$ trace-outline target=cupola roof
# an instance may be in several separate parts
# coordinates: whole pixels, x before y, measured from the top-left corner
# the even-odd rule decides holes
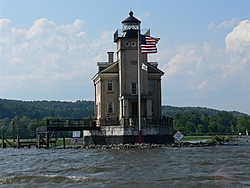
[[[129,22],[134,23],[140,23],[142,22],[133,16],[133,12],[131,10],[129,13],[129,17],[122,21],[122,25],[124,23],[131,23]]]

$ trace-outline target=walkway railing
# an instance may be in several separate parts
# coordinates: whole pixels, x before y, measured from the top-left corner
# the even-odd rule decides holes
[[[104,118],[97,120],[96,125],[99,126],[110,126],[114,125],[129,126],[135,126],[139,124],[139,118],[134,118],[124,117],[121,119],[109,117],[105,118]],[[172,117],[168,117],[164,116],[162,117],[153,117],[141,118],[141,125],[144,126],[173,126],[173,119]]]

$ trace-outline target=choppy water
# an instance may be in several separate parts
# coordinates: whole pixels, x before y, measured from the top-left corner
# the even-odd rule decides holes
[[[241,145],[237,146],[221,146],[197,148],[168,148],[134,149],[111,149],[107,150],[95,149],[13,149],[9,148],[5,149],[0,149],[0,187],[72,187],[155,187],[209,187],[250,187],[250,145]]]

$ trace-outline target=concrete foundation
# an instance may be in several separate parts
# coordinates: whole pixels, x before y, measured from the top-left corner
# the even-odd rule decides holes
[[[133,144],[137,142],[138,142],[138,127],[132,126],[122,127],[124,126],[102,126],[100,130],[95,130],[83,131],[83,137],[84,145],[93,144],[103,145],[124,143],[123,144],[129,143]],[[142,127],[142,135],[143,139],[142,141],[146,143],[165,144],[170,143],[174,143],[174,139],[172,134],[172,130],[168,129],[170,128],[166,126],[145,126],[147,127]]]

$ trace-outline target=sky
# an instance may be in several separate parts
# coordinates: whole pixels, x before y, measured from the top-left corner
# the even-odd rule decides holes
[[[97,72],[97,62],[107,62],[107,51],[116,51],[116,44],[113,40],[113,35],[116,29],[122,29],[122,21],[128,17],[131,10],[134,12],[134,16],[141,21],[141,29],[151,29],[151,36],[161,38],[157,45],[158,53],[148,55],[149,61],[158,62],[158,68],[165,72],[162,78],[162,105],[168,105],[182,107],[190,106],[197,107],[197,106],[229,111],[238,111],[250,115],[250,0],[143,0],[47,0],[0,0],[0,98],[30,101],[45,100],[67,101],[86,100],[94,100],[94,87],[92,79]]]

